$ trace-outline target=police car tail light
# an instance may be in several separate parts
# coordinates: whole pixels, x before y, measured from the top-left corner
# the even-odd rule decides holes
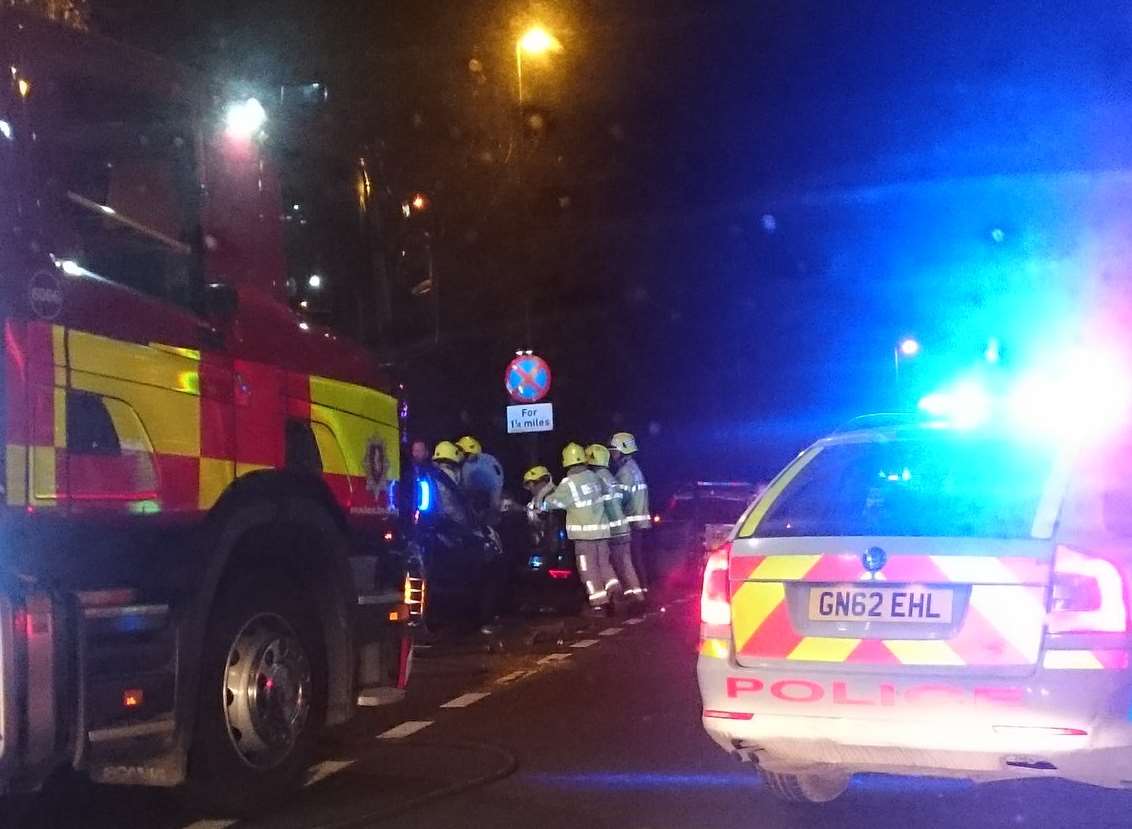
[[[701,621],[704,626],[727,627],[731,622],[731,611],[729,593],[729,561],[731,546],[727,544],[717,550],[708,558],[705,569],[701,599]]]
[[[1128,627],[1128,621],[1123,579],[1118,567],[1106,559],[1088,555],[1067,546],[1059,546],[1056,550],[1048,626],[1049,633],[1091,632],[1102,633],[1125,633]]]

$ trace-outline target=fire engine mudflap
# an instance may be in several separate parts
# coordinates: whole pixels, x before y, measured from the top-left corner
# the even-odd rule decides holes
[[[81,649],[78,645],[79,615],[75,599],[41,589],[14,576],[10,571],[0,570],[0,753],[0,785],[5,793],[36,788],[55,768],[81,760],[85,738],[82,726],[82,696],[77,678]]]

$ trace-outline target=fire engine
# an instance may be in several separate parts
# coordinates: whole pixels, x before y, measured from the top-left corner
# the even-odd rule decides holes
[[[78,768],[97,782],[167,786],[187,784],[209,800],[234,807],[273,795],[301,776],[320,728],[348,721],[361,706],[394,702],[403,696],[411,660],[410,605],[421,600],[422,584],[409,577],[396,499],[402,412],[392,383],[366,349],[288,304],[280,177],[263,138],[265,109],[254,99],[226,103],[202,78],[153,56],[13,10],[0,12],[3,91],[0,107],[0,420],[4,450],[0,457],[0,786],[7,792],[33,790],[58,769]]]

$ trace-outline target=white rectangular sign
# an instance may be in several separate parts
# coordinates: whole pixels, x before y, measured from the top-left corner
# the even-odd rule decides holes
[[[513,405],[507,406],[507,429],[509,434],[549,431],[553,431],[553,412],[552,403],[548,403]]]

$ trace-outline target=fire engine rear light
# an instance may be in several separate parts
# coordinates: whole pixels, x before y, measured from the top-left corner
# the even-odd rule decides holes
[[[1070,547],[1060,546],[1056,550],[1048,627],[1049,633],[1125,633],[1128,626],[1128,621],[1122,574],[1115,564],[1105,559],[1087,555]]]
[[[1088,730],[1072,727],[1021,726],[1011,725],[996,725],[992,726],[994,733],[1011,735],[1054,736],[1088,736]]]
[[[548,569],[548,575],[554,579],[564,580],[570,578],[571,572],[569,569]]]
[[[714,718],[732,720],[751,720],[753,717],[753,713],[745,712],[738,712],[710,709],[705,709],[702,715],[706,718]]]
[[[705,568],[701,598],[701,623],[706,626],[727,627],[731,622],[728,573],[731,547],[728,543],[709,556]]]

